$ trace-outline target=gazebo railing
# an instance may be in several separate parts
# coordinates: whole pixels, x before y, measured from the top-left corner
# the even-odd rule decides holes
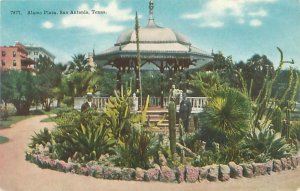
[[[187,99],[191,102],[192,108],[192,113],[197,113],[201,112],[203,108],[208,102],[208,98],[206,97],[187,97]],[[109,97],[95,97],[93,98],[93,102],[96,105],[98,110],[103,110],[108,102],[109,101]],[[74,109],[80,110],[81,109],[81,105],[86,101],[86,98],[84,97],[75,97],[74,100]],[[149,102],[149,107],[154,107],[159,108],[160,106],[160,97],[150,97]],[[167,108],[168,102],[169,101],[168,97],[164,97],[164,108]],[[177,105],[177,110],[179,110],[179,105]],[[133,98],[134,100],[138,100],[137,98]]]

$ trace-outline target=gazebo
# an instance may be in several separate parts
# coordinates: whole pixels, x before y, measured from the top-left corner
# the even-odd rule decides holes
[[[173,77],[176,72],[179,72],[185,70],[198,68],[213,60],[212,59],[212,55],[207,53],[196,47],[183,35],[169,28],[159,26],[155,23],[154,16],[154,5],[153,0],[149,0],[149,18],[147,26],[143,27],[139,27],[138,33],[139,37],[139,45],[141,64],[141,70],[159,70],[161,75],[161,82],[163,81],[163,76],[165,75],[165,71],[169,71],[169,80],[171,85]],[[122,83],[121,81],[123,72],[134,71],[137,77],[139,76],[137,68],[137,46],[136,29],[131,29],[122,33],[121,33],[113,47],[110,48],[94,56],[95,63],[105,68],[114,68],[118,70],[117,75],[117,88],[120,88]],[[160,105],[163,106],[164,94],[164,88],[162,83],[160,83],[161,94],[160,97]]]

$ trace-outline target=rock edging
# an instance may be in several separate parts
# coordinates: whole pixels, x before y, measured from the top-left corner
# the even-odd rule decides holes
[[[133,180],[138,181],[150,181],[173,182],[179,182],[177,183],[186,182],[191,183],[200,182],[204,180],[213,181],[227,181],[231,178],[240,178],[244,177],[249,178],[269,174],[272,172],[279,172],[285,170],[294,170],[300,163],[300,156],[285,158],[271,160],[265,163],[237,164],[230,161],[228,165],[220,164],[215,164],[202,167],[196,167],[189,165],[176,167],[176,169],[172,169],[167,166],[154,165],[154,167],[147,170],[139,168],[134,169],[132,168],[123,168],[112,166],[103,166],[94,162],[90,162],[86,164],[79,164],[56,159],[51,159],[45,152],[34,151],[26,152],[26,160],[36,164],[40,167],[67,173],[73,173],[86,176],[91,176],[96,178],[116,180],[124,180],[129,181]]]

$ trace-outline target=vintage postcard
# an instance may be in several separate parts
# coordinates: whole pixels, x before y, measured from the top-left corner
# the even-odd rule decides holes
[[[235,190],[300,190],[300,70],[300,0],[75,0],[0,0],[1,7],[0,38],[1,53],[0,82],[0,191],[47,190]]]

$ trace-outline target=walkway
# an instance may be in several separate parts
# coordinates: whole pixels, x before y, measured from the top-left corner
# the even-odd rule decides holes
[[[236,180],[231,180],[228,182],[205,182],[190,184],[186,183],[176,184],[171,184],[156,182],[140,182],[132,181],[128,182],[124,181],[116,181],[96,179],[92,177],[88,177],[64,173],[46,169],[42,169],[35,165],[25,160],[24,153],[26,146],[30,141],[30,137],[34,134],[34,131],[38,131],[44,127],[52,128],[55,123],[42,123],[41,120],[48,116],[43,115],[24,120],[7,129],[0,130],[0,134],[9,138],[9,142],[4,144],[0,144],[0,191],[66,191],[70,190],[75,191],[95,190],[100,191],[116,191],[120,190],[133,191],[139,191],[143,190],[148,191],[158,191],[162,190],[166,191],[170,190],[175,191],[223,191],[235,191],[239,190],[246,191],[294,191],[300,190],[300,167],[298,166],[297,170],[286,171],[279,173],[273,173],[270,175],[258,177],[251,179],[243,178]]]

